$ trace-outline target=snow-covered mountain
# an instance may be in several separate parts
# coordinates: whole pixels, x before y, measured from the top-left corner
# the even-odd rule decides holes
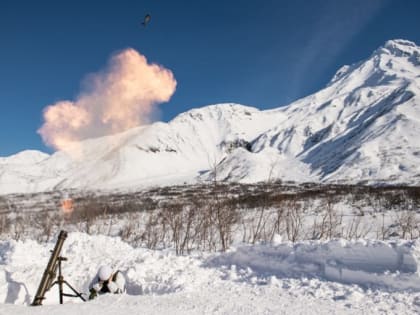
[[[293,179],[293,173],[305,175],[299,179],[330,181],[377,181],[415,183],[420,183],[420,145],[417,138],[420,133],[420,48],[411,42],[403,40],[387,41],[384,46],[378,49],[365,61],[339,69],[327,87],[316,93],[295,102],[286,107],[273,111],[273,115],[282,114],[285,119],[260,135],[253,141],[252,150],[253,154],[245,154],[247,162],[256,159],[268,161],[263,157],[270,152],[276,166],[272,173],[281,178]],[[244,162],[237,166],[233,156],[223,166],[225,175],[230,174],[237,178],[255,178],[259,170],[253,172]],[[286,169],[282,165],[283,160],[287,160]]]
[[[378,49],[365,61],[339,69],[326,88],[287,106],[272,110],[261,111],[255,108],[236,104],[219,104],[191,110],[178,116],[168,123],[160,122],[132,129],[120,134],[94,139],[89,139],[79,143],[73,154],[58,152],[50,156],[37,151],[25,151],[12,156],[0,159],[0,194],[16,192],[34,192],[57,189],[135,189],[150,185],[165,185],[196,182],[213,179],[246,182],[253,182],[275,179],[289,180],[301,182],[314,181],[333,182],[337,181],[374,183],[378,182],[420,184],[420,145],[416,138],[420,135],[420,47],[411,42],[403,40],[391,40]]]

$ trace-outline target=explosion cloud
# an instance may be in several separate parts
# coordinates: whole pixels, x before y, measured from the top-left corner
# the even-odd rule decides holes
[[[56,149],[65,150],[73,143],[91,137],[96,137],[119,132],[150,122],[154,107],[160,103],[169,101],[175,91],[177,83],[171,71],[156,64],[149,64],[146,58],[135,50],[130,48],[114,54],[105,70],[91,75],[86,79],[84,91],[73,101],[60,101],[45,108],[43,114],[45,122],[38,131],[45,143]]]

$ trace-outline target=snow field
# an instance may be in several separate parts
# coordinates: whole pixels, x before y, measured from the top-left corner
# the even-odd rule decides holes
[[[352,241],[337,240],[325,242],[304,241],[292,244],[283,242],[277,237],[273,244],[245,245],[239,244],[226,253],[197,253],[186,256],[177,256],[170,250],[154,251],[142,248],[134,248],[115,237],[91,236],[81,233],[70,233],[63,247],[63,255],[70,260],[63,262],[63,272],[65,279],[82,292],[87,292],[89,284],[100,265],[106,263],[123,272],[127,280],[127,294],[102,296],[96,300],[85,303],[75,298],[65,298],[65,305],[58,305],[58,287],[53,287],[47,294],[43,307],[29,307],[55,243],[40,244],[34,241],[0,241],[0,314],[96,314],[100,312],[104,314],[272,314],[359,314],[368,313],[413,314],[420,311],[420,274],[418,268],[420,257],[420,241]]]

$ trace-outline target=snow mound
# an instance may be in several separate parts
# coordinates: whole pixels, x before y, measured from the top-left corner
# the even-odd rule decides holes
[[[63,263],[63,274],[65,279],[80,292],[88,292],[89,285],[101,264],[109,264],[124,274],[127,280],[127,295],[120,297],[126,301],[132,301],[137,298],[148,299],[155,297],[183,297],[193,295],[204,299],[200,292],[219,292],[218,290],[238,290],[246,295],[251,291],[267,290],[277,295],[279,290],[287,289],[292,294],[320,294],[329,299],[339,299],[343,291],[350,300],[372,290],[381,295],[393,293],[420,295],[420,280],[418,268],[420,253],[420,242],[389,242],[371,241],[345,242],[345,241],[285,243],[266,245],[242,246],[227,253],[206,253],[184,256],[176,256],[172,250],[158,250],[154,251],[142,248],[134,248],[120,239],[104,236],[92,236],[81,233],[70,233],[64,244],[62,255],[69,259]],[[0,241],[0,304],[12,304],[29,305],[32,301],[54,246],[55,240],[43,245],[34,241]],[[53,287],[46,295],[44,305],[58,304],[58,287]],[[82,300],[65,297],[65,304],[79,304]],[[99,302],[117,299],[113,296],[99,298]]]
[[[69,259],[62,264],[64,278],[80,292],[87,293],[91,282],[101,265],[106,264],[112,266],[114,270],[120,270],[127,279],[127,295],[158,295],[176,292],[182,290],[189,291],[191,282],[197,284],[198,274],[203,269],[198,267],[202,263],[191,257],[178,257],[170,251],[152,251],[141,248],[134,248],[120,239],[100,235],[92,236],[82,233],[70,233],[64,243],[62,255]],[[54,248],[54,243],[40,244],[34,241],[1,241],[0,246],[0,303],[23,304],[27,305],[31,303],[51,254],[50,250]],[[46,299],[42,304],[58,304],[58,287],[53,287],[46,295]],[[73,303],[81,300],[72,299]],[[71,298],[64,298],[68,301]]]
[[[249,282],[268,283],[272,277],[279,278],[314,278],[346,284],[356,284],[364,288],[377,289],[389,291],[420,291],[420,279],[418,269],[419,258],[417,249],[420,243],[410,242],[382,242],[378,241],[352,242],[340,240],[327,242],[303,242],[292,244],[249,246],[240,247],[234,251],[210,259],[206,264],[210,267],[224,268],[226,278]]]

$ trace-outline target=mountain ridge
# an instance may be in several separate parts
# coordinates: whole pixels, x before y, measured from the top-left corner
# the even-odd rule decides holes
[[[388,41],[365,60],[339,69],[324,89],[296,101],[286,106],[269,110],[260,110],[254,107],[231,103],[211,105],[181,113],[166,124],[161,122],[128,130],[120,134],[82,141],[78,146],[76,158],[67,152],[57,152],[49,156],[35,151],[25,151],[14,156],[0,158],[0,193],[31,192],[60,189],[125,189],[139,188],[151,185],[166,185],[207,181],[216,179],[243,182],[254,182],[278,179],[301,182],[313,181],[318,182],[383,183],[417,185],[420,179],[420,147],[417,143],[417,136],[420,132],[420,48],[415,43],[401,39]]]

